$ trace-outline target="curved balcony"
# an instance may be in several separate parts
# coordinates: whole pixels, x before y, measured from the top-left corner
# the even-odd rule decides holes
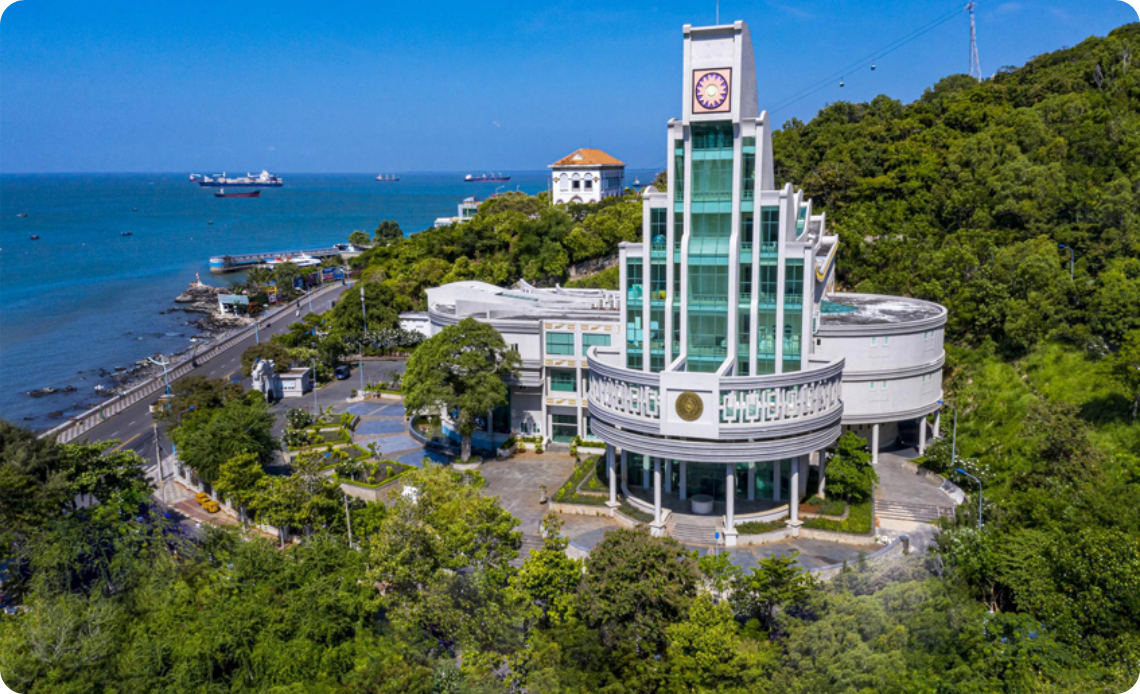
[[[587,354],[590,371],[589,408],[596,430],[605,441],[635,449],[654,441],[678,448],[676,458],[694,460],[692,446],[707,446],[708,442],[731,443],[734,450],[727,456],[744,460],[768,459],[756,455],[773,455],[786,449],[777,439],[797,439],[794,449],[814,450],[834,442],[843,413],[841,382],[844,363],[841,359],[800,372],[746,377],[723,377],[710,373],[671,372],[653,373],[627,369],[620,365],[620,350],[594,347]],[[663,441],[657,437],[668,437],[672,441]],[[660,450],[653,456],[666,456]],[[693,444],[681,445],[691,438]]]

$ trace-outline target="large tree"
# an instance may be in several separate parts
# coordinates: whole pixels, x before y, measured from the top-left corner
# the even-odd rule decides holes
[[[249,391],[244,398],[227,401],[222,408],[188,417],[170,433],[177,446],[180,459],[204,480],[211,483],[216,480],[224,463],[238,455],[250,453],[255,454],[263,465],[271,463],[278,444],[272,433],[274,419],[260,393]]]
[[[462,460],[470,458],[471,438],[478,418],[488,416],[494,408],[507,402],[508,389],[504,379],[517,376],[520,363],[519,353],[509,349],[498,331],[493,326],[466,317],[455,325],[447,327],[423,343],[409,359],[402,387],[405,406],[410,413],[431,414],[443,411],[450,413],[462,438]]]
[[[577,612],[586,623],[597,630],[604,646],[615,649],[633,649],[641,660],[662,654],[666,644],[666,629],[669,624],[684,619],[696,594],[700,576],[695,557],[673,538],[652,538],[647,529],[641,527],[635,530],[621,529],[608,532],[587,557],[585,575],[578,592]]]
[[[1120,347],[1110,358],[1106,360],[1110,373],[1123,387],[1125,391],[1131,399],[1131,419],[1136,420],[1140,411],[1140,330],[1132,330],[1126,334]]]

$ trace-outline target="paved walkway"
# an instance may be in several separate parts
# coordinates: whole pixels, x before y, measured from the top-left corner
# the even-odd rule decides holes
[[[542,485],[547,485],[547,496],[553,496],[573,472],[576,460],[568,455],[545,453],[521,452],[511,457],[486,462],[479,468],[487,483],[485,493],[498,497],[502,507],[520,520],[520,529],[528,536],[538,536],[541,520],[549,508],[540,502]]]

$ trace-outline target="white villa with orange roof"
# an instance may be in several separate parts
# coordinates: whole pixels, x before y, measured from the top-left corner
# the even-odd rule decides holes
[[[624,189],[624,163],[599,149],[581,148],[550,165],[552,170],[551,187],[551,199],[553,205],[572,203],[596,203],[607,197],[623,195]]]

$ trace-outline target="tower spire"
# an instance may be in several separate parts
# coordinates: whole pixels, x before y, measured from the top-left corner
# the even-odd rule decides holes
[[[983,80],[978,54],[976,36],[976,27],[974,10],[978,4],[972,0],[970,0],[965,8],[969,15],[970,27],[970,75],[979,81]]]

